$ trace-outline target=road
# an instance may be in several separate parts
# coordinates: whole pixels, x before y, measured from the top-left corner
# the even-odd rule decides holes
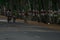
[[[45,27],[45,28],[41,26],[32,25],[24,23],[25,22],[21,22],[11,23],[13,22],[8,23],[5,21],[0,21],[0,40],[60,40],[60,31],[52,30],[54,29],[49,29]]]

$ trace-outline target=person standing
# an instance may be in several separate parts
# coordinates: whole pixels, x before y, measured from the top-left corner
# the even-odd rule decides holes
[[[39,17],[37,18],[39,23],[40,21],[40,14],[36,15]]]
[[[54,19],[54,24],[56,24],[57,23],[58,15],[56,11],[53,15]]]
[[[15,23],[17,14],[15,10],[13,13],[13,23]]]
[[[7,13],[7,18],[8,24],[11,20],[11,15],[12,17],[11,12],[11,10],[8,10]]]
[[[41,22],[45,23],[45,14],[43,10],[41,13]]]
[[[53,24],[53,16],[54,12],[52,10],[48,12],[50,13],[48,14],[49,16],[49,23],[52,24]]]
[[[24,22],[27,23],[28,15],[27,11],[26,13],[25,11],[24,18]]]
[[[60,12],[58,12],[58,18],[57,23],[60,24]]]

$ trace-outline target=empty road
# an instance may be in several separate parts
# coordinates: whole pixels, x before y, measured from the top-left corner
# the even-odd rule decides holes
[[[41,26],[32,25],[24,23],[25,22],[21,22],[11,23],[13,22],[8,23],[5,21],[0,21],[0,40],[60,40],[60,31],[58,31],[51,29],[45,27],[45,28]]]

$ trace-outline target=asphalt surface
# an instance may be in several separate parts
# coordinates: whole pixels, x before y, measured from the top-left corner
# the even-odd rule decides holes
[[[0,40],[60,40],[60,31],[58,31],[51,29],[45,27],[45,28],[41,26],[32,25],[24,23],[25,22],[21,22],[11,23],[13,22],[8,23],[5,21],[0,21]]]

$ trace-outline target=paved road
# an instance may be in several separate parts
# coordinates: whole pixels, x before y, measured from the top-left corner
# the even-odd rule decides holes
[[[57,32],[35,32],[23,31],[25,32],[21,31],[17,31],[19,32],[13,31],[15,32],[9,31],[11,32],[0,32],[0,40],[60,40],[60,32],[55,33]]]
[[[37,26],[28,24],[22,22],[12,23],[13,22],[8,23],[3,21],[0,21],[0,40],[60,40],[60,32],[52,29],[45,28],[41,26]]]

